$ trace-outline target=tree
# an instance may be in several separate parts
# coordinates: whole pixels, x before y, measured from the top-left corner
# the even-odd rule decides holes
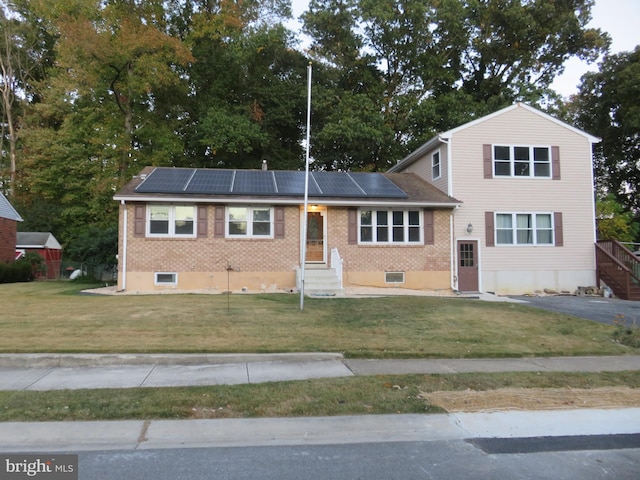
[[[43,53],[47,47],[42,45],[42,38],[37,27],[22,16],[19,6],[8,4],[4,7],[0,7],[0,96],[2,116],[0,123],[0,152],[2,152],[2,162],[0,162],[0,181],[3,187],[11,196],[15,187],[18,165],[18,141],[30,95],[33,102],[33,83],[39,76],[37,71],[42,68],[46,57]],[[5,140],[9,147],[5,149]]]
[[[117,186],[121,186],[140,165],[166,163],[182,155],[180,138],[176,138],[176,123],[182,112],[174,108],[187,93],[187,86],[180,74],[180,67],[193,60],[189,50],[179,40],[165,33],[167,27],[162,0],[110,0],[105,3],[87,0],[80,3],[80,9],[69,8],[65,10],[47,4],[41,7],[41,15],[48,17],[58,31],[57,52],[57,76],[52,87],[71,104],[82,106],[93,104],[97,114],[86,117],[96,131],[96,138],[103,136],[101,144],[111,147],[103,151],[102,161],[115,169]]]
[[[118,263],[116,257],[117,253],[118,231],[116,225],[112,225],[107,228],[101,228],[96,226],[88,225],[68,244],[65,250],[67,257],[73,260],[90,266],[96,276],[102,273],[98,271],[98,267],[107,268],[112,267]]]
[[[189,116],[191,123],[186,134],[188,155],[193,165],[213,167],[259,168],[264,158],[272,168],[298,168],[302,157],[301,140],[305,101],[305,57],[292,48],[293,38],[282,26],[254,22],[259,3],[211,2],[217,5],[217,9],[202,9],[193,15],[190,31],[185,40],[191,47],[195,60],[189,73],[193,94],[190,98]]]
[[[542,2],[507,0],[312,0],[303,16],[305,32],[312,37],[310,55],[326,69],[326,94],[320,94],[320,130],[316,137],[316,149],[333,153],[338,168],[362,168],[383,170],[438,131],[445,130],[518,101],[537,103],[550,94],[549,85],[562,70],[565,61],[572,56],[593,60],[608,47],[609,38],[599,30],[587,28],[593,0],[575,0],[563,2]],[[353,158],[354,146],[361,140],[376,145]],[[327,158],[323,163],[329,168],[331,164]]]
[[[572,99],[570,110],[576,124],[583,129],[601,137],[603,141],[594,147],[595,176],[598,193],[603,196],[611,193],[625,210],[630,210],[640,215],[640,126],[640,46],[633,51],[606,56],[599,66],[599,71],[585,74],[582,78],[578,94]]]
[[[613,195],[609,195],[596,201],[596,216],[598,235],[598,239],[614,239],[623,242],[635,242],[640,232],[640,224],[634,221],[633,213],[625,211],[623,206],[618,203]]]

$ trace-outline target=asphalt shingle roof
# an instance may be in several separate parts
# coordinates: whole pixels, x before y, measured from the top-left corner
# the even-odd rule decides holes
[[[0,217],[16,221],[23,221],[22,217],[18,213],[3,194],[0,194]]]

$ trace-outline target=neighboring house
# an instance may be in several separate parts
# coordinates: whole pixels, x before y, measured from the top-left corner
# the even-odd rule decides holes
[[[292,291],[301,287],[301,265],[304,260],[305,293],[339,292],[347,286],[399,287],[414,289],[450,289],[451,253],[450,244],[453,209],[461,204],[414,174],[349,173],[345,172],[310,172],[308,184],[307,235],[303,244],[305,172],[288,171],[169,168],[147,167],[113,197],[120,202],[119,222],[118,289],[127,291],[208,290]]]
[[[448,194],[464,202],[455,212],[451,247],[455,257],[451,280],[452,288],[462,291],[479,291],[503,294],[523,294],[545,289],[574,291],[576,287],[595,285],[595,221],[592,164],[592,145],[601,140],[528,106],[517,104],[436,136],[391,168],[388,172],[413,172]]]
[[[16,251],[23,254],[28,253],[37,253],[43,258],[46,269],[46,279],[59,279],[61,275],[62,247],[55,237],[50,232],[17,232]]]
[[[24,221],[21,217],[3,194],[0,193],[0,261],[6,263],[12,263],[16,258],[16,242],[17,222]]]

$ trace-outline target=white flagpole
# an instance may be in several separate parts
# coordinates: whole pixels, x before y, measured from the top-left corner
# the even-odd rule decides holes
[[[300,300],[300,311],[304,309],[305,272],[307,233],[307,220],[308,198],[308,187],[310,148],[310,133],[311,111],[311,91],[312,65],[310,61],[307,69],[308,75],[308,90],[307,113],[306,144],[305,177],[304,197],[303,218],[301,250],[301,277]]]

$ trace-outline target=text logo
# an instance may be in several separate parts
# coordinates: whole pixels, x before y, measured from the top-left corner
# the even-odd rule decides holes
[[[35,479],[58,480],[78,480],[78,455],[46,455],[0,455],[0,480]]]

